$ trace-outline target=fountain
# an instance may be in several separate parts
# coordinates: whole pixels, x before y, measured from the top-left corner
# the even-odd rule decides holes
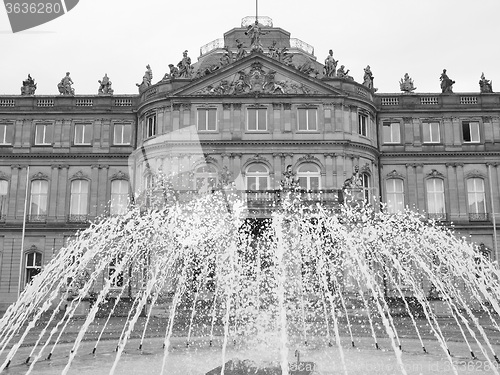
[[[230,374],[344,374],[433,373],[463,373],[463,363],[471,363],[490,373],[499,374],[498,359],[500,298],[499,271],[494,264],[480,256],[477,248],[438,224],[424,221],[418,214],[410,211],[393,215],[375,211],[351,201],[332,209],[302,205],[293,190],[282,190],[281,208],[266,220],[246,219],[244,201],[234,192],[220,191],[183,201],[156,191],[148,196],[148,208],[136,203],[125,215],[100,219],[79,234],[77,239],[59,252],[10,307],[0,321],[0,373],[66,373],[78,369],[79,374],[93,373]]]

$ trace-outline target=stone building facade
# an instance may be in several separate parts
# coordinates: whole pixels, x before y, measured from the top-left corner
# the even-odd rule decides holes
[[[0,311],[15,300],[24,286],[78,230],[85,228],[93,218],[123,213],[129,197],[136,196],[149,185],[158,171],[171,176],[174,190],[198,193],[229,184],[244,194],[257,193],[268,199],[278,189],[288,168],[298,178],[301,188],[327,200],[337,200],[346,179],[359,167],[360,180],[366,199],[387,203],[386,210],[396,212],[408,206],[446,224],[453,224],[461,234],[480,244],[486,255],[498,260],[498,225],[500,206],[500,95],[493,93],[451,93],[419,94],[402,85],[403,94],[377,93],[367,70],[362,84],[356,82],[342,70],[331,69],[331,61],[317,62],[312,46],[292,38],[287,31],[274,27],[269,19],[264,18],[252,35],[253,20],[244,19],[241,27],[230,30],[220,39],[203,46],[197,62],[192,64],[186,52],[177,66],[172,65],[163,79],[154,85],[149,65],[137,95],[114,95],[107,80],[102,82],[97,95],[76,95],[62,83],[61,94],[52,96],[18,95],[0,96]]]

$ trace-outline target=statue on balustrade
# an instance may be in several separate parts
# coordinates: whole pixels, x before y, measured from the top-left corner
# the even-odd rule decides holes
[[[179,62],[177,66],[179,69],[179,77],[187,78],[191,78],[192,74],[191,58],[187,55],[188,51],[186,49],[183,53],[183,59]]]
[[[346,72],[344,64],[343,66],[342,64],[341,66],[337,71],[337,77],[340,78],[353,80],[353,77],[349,75],[348,74],[350,70],[348,69]]]
[[[406,93],[410,93],[417,89],[414,86],[413,80],[409,77],[408,73],[405,73],[404,78],[403,77],[400,81],[400,90]]]
[[[299,184],[299,179],[295,177],[297,175],[293,172],[292,168],[292,165],[287,165],[285,172],[283,174],[283,178],[280,184],[282,190],[294,190],[299,189],[300,185]]]
[[[36,83],[35,83],[33,78],[28,73],[28,77],[27,79],[23,81],[23,85],[21,88],[21,95],[34,95],[37,87]]]
[[[100,86],[98,90],[98,94],[101,95],[113,95],[114,91],[111,86],[112,84],[107,75],[106,73],[102,80],[98,80]]]
[[[272,44],[269,48],[269,50],[268,54],[271,58],[279,60],[279,51],[277,47],[277,43],[276,40],[273,40]]]
[[[236,38],[236,43],[237,51],[236,58],[234,59],[238,60],[242,58],[246,55],[246,52],[243,46],[243,43],[237,39]]]
[[[443,71],[440,77],[442,93],[453,93],[452,88],[452,87],[455,82],[448,77],[446,73],[446,69],[443,69]]]
[[[362,186],[362,182],[361,175],[359,171],[359,167],[357,164],[354,168],[354,172],[352,176],[344,181],[343,188],[344,189],[354,189],[361,188]]]
[[[248,26],[247,31],[245,31],[245,35],[249,35],[251,40],[250,47],[252,52],[263,52],[263,48],[260,39],[261,36],[267,34],[268,32],[263,31],[260,24],[259,25],[258,20],[256,20],[255,23]]]
[[[491,81],[486,79],[484,75],[484,73],[482,73],[479,83],[480,87],[480,92],[483,93],[493,93]]]
[[[149,64],[146,67],[146,71],[143,77],[143,82],[142,80],[141,84],[136,84],[136,85],[139,89],[140,94],[142,92],[150,86],[151,86],[151,84],[153,76],[152,71]]]
[[[60,94],[63,95],[75,95],[75,91],[72,87],[73,82],[70,76],[70,72],[67,72],[65,77],[62,78],[60,83],[58,85],[58,89]]]
[[[367,65],[367,66],[364,70],[363,85],[372,91],[377,91],[377,89],[375,89],[373,85],[374,77],[372,73],[371,69],[369,65]]]
[[[334,59],[333,54],[333,50],[329,49],[329,54],[325,60],[324,72],[324,76],[327,77],[335,77],[336,73],[336,69],[338,61]]]
[[[220,59],[220,67],[223,67],[230,64],[233,60],[232,53],[226,45],[224,48],[224,52]]]

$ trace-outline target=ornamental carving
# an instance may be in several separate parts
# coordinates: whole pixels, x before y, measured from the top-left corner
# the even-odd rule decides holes
[[[129,179],[128,174],[125,173],[120,170],[121,171],[119,171],[111,176],[111,180],[127,180]]]
[[[474,170],[472,170],[467,173],[466,176],[467,179],[472,178],[480,178],[484,179],[485,175],[478,170],[476,169]]]
[[[314,162],[318,164],[318,165],[322,165],[318,158],[316,156],[309,154],[307,154],[301,157],[297,160],[297,163],[310,162]]]
[[[70,177],[70,180],[81,179],[88,179],[88,178],[81,170],[77,172]]]
[[[435,169],[432,169],[428,174],[427,172],[427,177],[436,178],[444,178],[444,175],[440,172]]]
[[[390,172],[386,175],[388,179],[392,178],[397,178],[404,179],[404,176],[395,170],[394,170]]]
[[[291,80],[287,77],[271,69],[264,68],[260,62],[254,62],[250,67],[222,80],[195,92],[194,95],[234,95],[257,94],[257,93],[278,95],[289,94],[315,94],[319,92],[310,87],[296,81]]]
[[[10,180],[10,176],[5,173],[1,171],[0,172],[0,180]]]
[[[39,172],[35,174],[31,177],[31,180],[47,180],[49,179],[48,175],[45,174],[41,172]]]

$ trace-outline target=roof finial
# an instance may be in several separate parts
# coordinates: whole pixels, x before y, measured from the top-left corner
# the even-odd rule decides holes
[[[258,0],[256,0],[256,23],[258,23]]]

